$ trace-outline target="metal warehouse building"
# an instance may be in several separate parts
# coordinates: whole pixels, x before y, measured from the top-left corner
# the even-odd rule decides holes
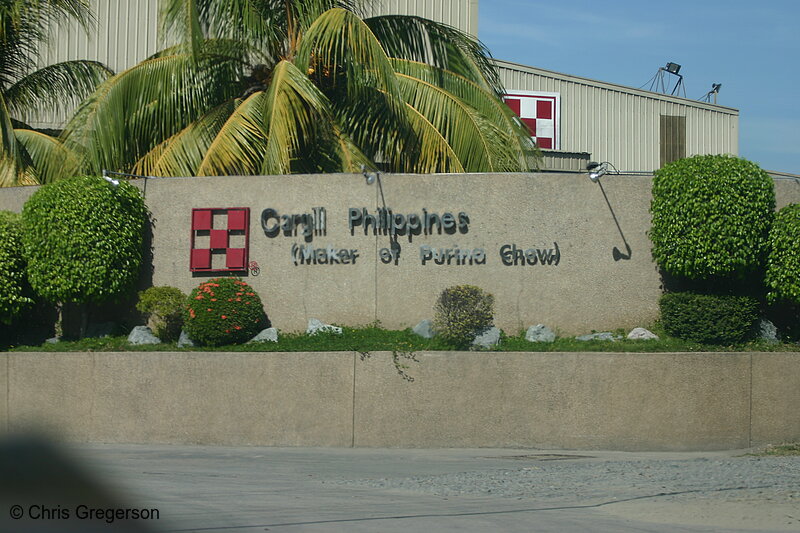
[[[506,101],[528,124],[545,156],[544,170],[582,170],[589,159],[611,162],[620,171],[648,172],[676,159],[697,154],[738,154],[738,110],[722,106],[584,78],[498,60],[497,65],[507,93]],[[156,52],[163,45],[158,30],[158,0],[89,0],[98,20],[97,34],[89,39],[74,28],[54,28],[54,46],[44,54],[43,65],[70,59],[92,59],[104,62],[118,73]],[[478,0],[383,0],[366,14],[402,14],[417,15],[449,24],[473,35],[478,35]],[[64,118],[41,117],[29,119],[34,127],[59,128]]]

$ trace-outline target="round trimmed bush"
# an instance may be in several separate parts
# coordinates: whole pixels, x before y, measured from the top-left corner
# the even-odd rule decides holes
[[[25,273],[25,263],[22,253],[22,230],[20,220],[20,215],[7,211],[0,211],[0,323],[9,324],[24,310],[33,304]]]
[[[269,325],[261,300],[252,288],[245,282],[238,278],[214,278],[199,285],[189,296],[184,315],[184,328],[191,339],[200,344],[214,346],[242,343],[248,341]]]
[[[709,344],[731,344],[743,342],[758,319],[758,303],[755,299],[744,296],[698,294],[686,292],[666,293],[660,298],[660,305],[662,325],[667,333],[675,337],[690,341]]]
[[[768,289],[767,298],[769,302],[773,303],[782,301],[793,304],[800,304],[800,204],[792,204],[784,207],[776,215],[769,237],[769,252],[766,271],[765,282]]]
[[[719,155],[702,155],[679,160],[665,166],[654,174],[651,206],[652,224],[650,235],[653,245],[652,253],[656,263],[669,274],[692,279],[726,278],[741,278],[762,266],[766,255],[767,238],[774,212],[775,200],[773,183],[769,175],[752,162],[731,156]]]
[[[447,342],[463,347],[469,345],[474,339],[477,332],[493,325],[494,297],[480,288],[472,285],[460,285],[447,288],[440,294],[435,305],[434,328],[437,334]]]
[[[158,286],[149,288],[139,293],[139,300],[136,306],[137,310],[148,315],[148,325],[156,336],[165,341],[178,340],[183,324],[183,314],[186,306],[187,296],[177,288],[168,286]]]
[[[42,186],[24,205],[22,215],[24,255],[28,264],[28,279],[34,291],[50,302],[71,303],[100,303],[126,294],[133,288],[138,278],[143,254],[143,242],[146,219],[146,209],[140,191],[134,186],[124,181],[115,186],[99,177],[81,176],[61,180]]]

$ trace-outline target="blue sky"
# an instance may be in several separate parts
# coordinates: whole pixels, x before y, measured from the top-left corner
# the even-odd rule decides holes
[[[479,0],[479,37],[496,58],[603,81],[648,89],[650,80],[660,67],[671,61],[680,64],[687,98],[699,99],[711,89],[712,83],[722,83],[717,103],[740,110],[740,155],[756,162],[764,169],[800,174],[800,0],[766,0],[758,1],[724,0],[668,1],[636,0],[563,0],[559,1]]]

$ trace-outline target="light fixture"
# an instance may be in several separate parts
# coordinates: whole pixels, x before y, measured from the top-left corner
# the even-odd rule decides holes
[[[592,182],[597,183],[599,182],[600,178],[607,174],[619,175],[620,172],[614,165],[607,161],[599,162],[591,161],[587,163],[586,168],[589,173],[589,177]]]
[[[670,62],[668,62],[664,68],[665,68],[665,70],[671,74],[678,75],[679,72],[681,68],[681,65],[676,63]]]
[[[369,185],[373,184],[378,178],[379,180],[380,175],[379,171],[369,172],[364,164],[362,164],[361,169],[362,173],[366,180],[366,183]]]
[[[106,170],[103,170],[103,174],[102,175],[103,179],[110,183],[113,187],[118,187],[119,185],[119,180],[113,178],[108,175],[110,173]]]
[[[604,176],[608,171],[608,163],[604,162],[600,163],[592,161],[587,164],[586,168],[589,173],[589,177],[592,182],[598,182],[602,176]]]
[[[722,85],[721,83],[712,83],[712,87],[710,91],[709,91],[699,100],[705,102],[710,103],[713,95],[714,104],[717,104],[717,95],[718,95]]]

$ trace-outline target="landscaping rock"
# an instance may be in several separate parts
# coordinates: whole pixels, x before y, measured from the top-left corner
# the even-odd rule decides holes
[[[615,335],[610,332],[601,332],[599,333],[595,333],[578,336],[575,337],[576,340],[583,341],[601,340],[604,341],[613,341],[615,342],[622,339],[622,337],[618,335]]]
[[[332,332],[336,334],[342,334],[342,328],[326,324],[317,319],[313,318],[309,320],[306,332],[306,334],[311,335],[315,335],[319,332]]]
[[[161,344],[162,342],[159,338],[155,336],[147,326],[135,326],[128,337],[128,343],[135,345],[140,345]]]
[[[278,332],[276,328],[268,328],[263,330],[247,343],[248,344],[254,343],[271,342],[278,342]]]
[[[628,333],[627,338],[631,340],[658,340],[659,338],[657,335],[644,328],[638,327],[632,330]]]
[[[182,348],[187,347],[191,347],[196,346],[192,340],[188,335],[185,330],[182,330],[180,334],[179,339],[177,343],[177,347]]]
[[[46,339],[45,343],[51,344],[55,344],[61,341],[61,338],[59,337],[54,337]]]
[[[770,321],[764,318],[760,318],[753,326],[753,334],[754,338],[771,343],[778,343],[780,342],[778,334],[777,327]]]
[[[488,349],[500,344],[501,330],[496,327],[490,327],[480,332],[472,342],[472,347],[482,349]]]
[[[530,342],[554,342],[556,337],[554,332],[546,326],[542,324],[537,324],[539,325],[529,327],[524,338]]]
[[[414,327],[412,331],[417,335],[423,338],[429,339],[433,338],[436,334],[433,328],[433,324],[431,320],[425,319],[420,322]]]

